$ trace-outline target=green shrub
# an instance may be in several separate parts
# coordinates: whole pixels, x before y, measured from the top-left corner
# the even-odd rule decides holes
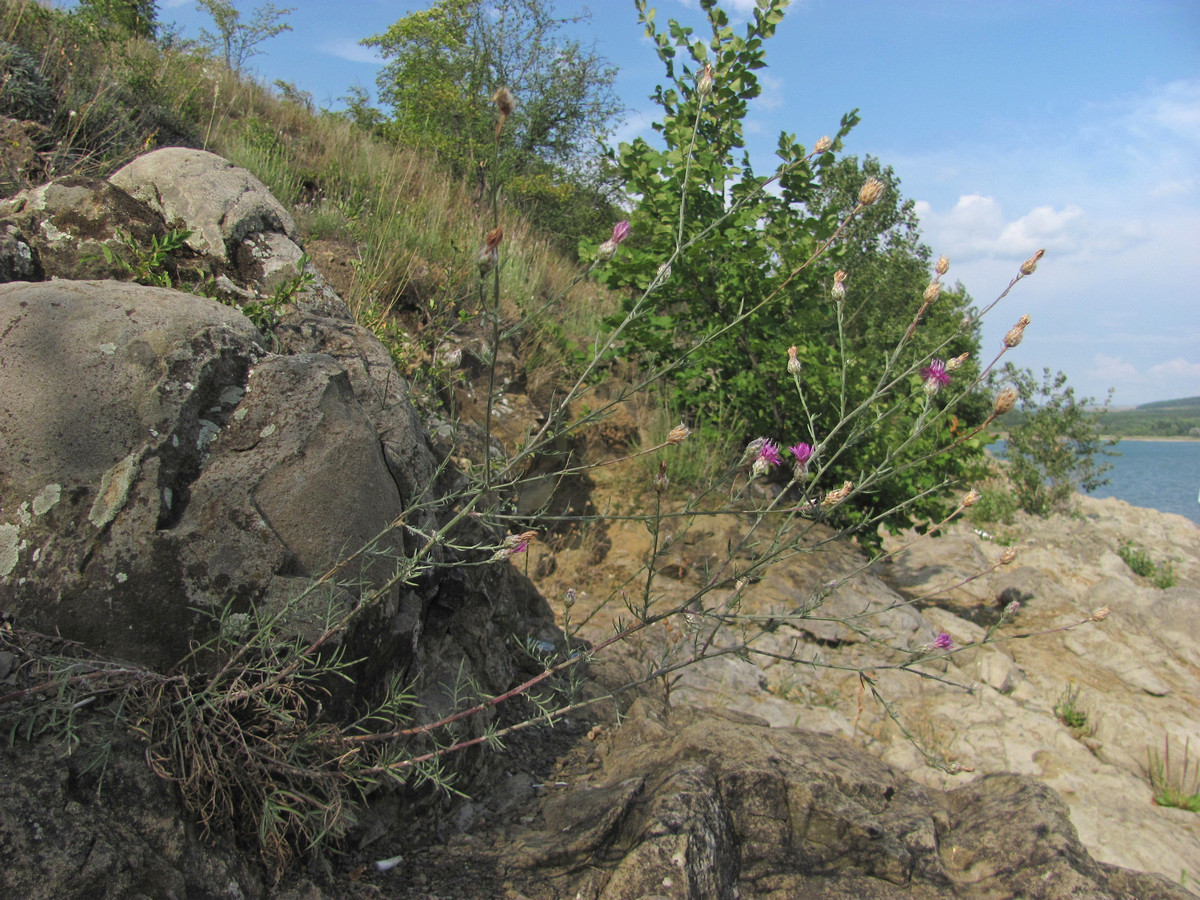
[[[1169,560],[1164,563],[1156,563],[1145,550],[1127,542],[1118,547],[1118,554],[1134,573],[1142,577],[1149,578],[1158,588],[1167,589],[1177,584],[1177,578],[1174,572],[1173,563]]]

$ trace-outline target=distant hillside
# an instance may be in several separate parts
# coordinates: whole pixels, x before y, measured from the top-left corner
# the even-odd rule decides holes
[[[1101,428],[1105,433],[1128,437],[1191,437],[1200,438],[1200,397],[1191,397],[1143,404],[1133,409],[1114,411],[1105,414],[1101,419]]]
[[[1136,409],[1140,411],[1151,410],[1200,410],[1200,396],[1194,397],[1155,402],[1139,405]]]

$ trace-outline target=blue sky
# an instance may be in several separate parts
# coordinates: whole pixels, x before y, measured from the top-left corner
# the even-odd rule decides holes
[[[1033,250],[1047,248],[1042,266],[984,321],[985,356],[1023,312],[1034,320],[1011,358],[1019,365],[1064,370],[1079,393],[1103,398],[1111,385],[1117,406],[1200,394],[1200,1],[1187,0],[795,0],[767,49],[764,88],[747,123],[750,150],[760,172],[771,168],[777,135],[786,129],[807,145],[836,129],[842,114],[857,107],[863,120],[846,141],[847,154],[876,156],[897,170],[905,195],[917,201],[925,243],[952,259],[951,279],[960,279],[979,305],[989,303]],[[283,0],[293,30],[265,43],[248,65],[266,83],[280,78],[312,93],[318,106],[338,107],[350,84],[374,90],[379,61],[357,42],[429,3],[390,0]],[[616,89],[630,111],[616,138],[648,132],[655,111],[647,97],[664,75],[630,0],[559,0],[564,15],[590,8],[592,19],[580,36],[620,68]],[[160,20],[177,23],[186,37],[211,24],[191,0],[159,0]],[[673,16],[706,34],[696,0],[658,0],[659,23]],[[724,0],[733,18],[753,7],[753,0]],[[247,18],[257,0],[235,0]]]

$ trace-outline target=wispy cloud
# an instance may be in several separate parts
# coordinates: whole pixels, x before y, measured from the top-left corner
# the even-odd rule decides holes
[[[354,39],[338,39],[325,42],[319,45],[320,52],[351,62],[382,66],[384,61],[376,49],[363,46]]]

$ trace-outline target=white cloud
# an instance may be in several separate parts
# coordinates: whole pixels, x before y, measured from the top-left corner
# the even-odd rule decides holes
[[[1086,225],[1085,213],[1079,206],[1067,205],[1061,208],[1045,205],[1036,207],[1019,218],[1007,220],[1000,204],[994,197],[973,193],[960,196],[952,209],[945,213],[937,212],[928,201],[918,201],[915,207],[927,239],[942,252],[965,259],[985,257],[1026,257],[1038,249],[1052,249],[1061,254],[1072,252],[1081,245]]]
[[[321,52],[351,62],[378,65],[383,65],[383,60],[376,49],[363,46],[353,39],[339,39],[322,43],[319,47]]]
[[[1152,378],[1160,380],[1187,380],[1200,381],[1200,363],[1192,363],[1180,357],[1150,367],[1149,374]]]
[[[1098,352],[1093,359],[1093,366],[1085,371],[1086,375],[1102,381],[1122,381],[1138,378],[1138,370],[1134,365],[1125,361],[1120,357],[1108,356]]]

